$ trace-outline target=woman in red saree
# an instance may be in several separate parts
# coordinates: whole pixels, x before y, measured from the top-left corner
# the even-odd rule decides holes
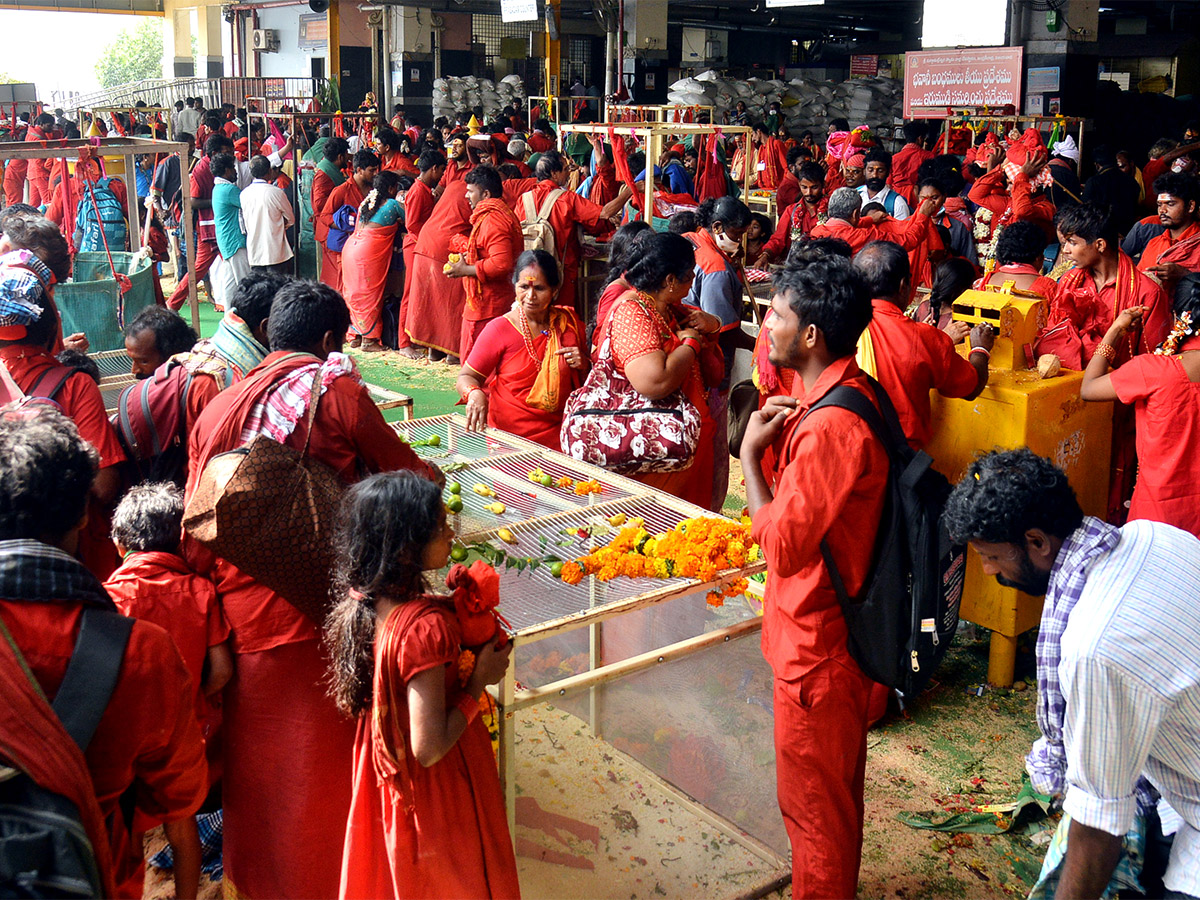
[[[373,476],[352,488],[347,499],[339,577],[346,594],[327,619],[326,638],[333,649],[332,690],[340,710],[357,718],[352,799],[345,835],[339,897],[343,900],[403,898],[518,898],[519,890],[515,859],[490,737],[479,716],[479,698],[486,686],[503,678],[512,645],[497,649],[492,638],[473,648],[473,668],[464,668],[463,629],[449,598],[425,594],[424,572],[446,565],[455,533],[447,522],[439,487],[415,475],[400,472]],[[480,593],[487,593],[479,580],[470,583]]]
[[[634,389],[650,400],[663,399],[680,389],[696,408],[701,416],[701,431],[691,465],[683,471],[633,474],[628,477],[707,509],[710,505],[715,463],[713,457],[715,425],[708,411],[708,399],[699,363],[703,337],[695,328],[681,326],[675,311],[689,293],[695,276],[695,250],[690,241],[680,235],[655,233],[644,240],[638,258],[633,261],[623,277],[632,287],[615,304],[598,342],[599,347],[608,341],[615,369],[626,377]]]
[[[351,346],[359,346],[363,352],[380,352],[385,349],[382,343],[382,310],[389,273],[399,246],[396,240],[399,224],[403,218],[403,210],[396,198],[400,188],[400,178],[395,172],[381,171],[373,180],[372,189],[360,207],[355,232],[347,239],[342,252],[343,295],[351,314]]]
[[[463,366],[456,385],[466,405],[467,429],[479,431],[488,426],[499,428],[556,450],[560,448],[559,432],[567,396],[581,384],[591,362],[584,348],[584,333],[576,314],[569,307],[553,305],[561,281],[554,257],[542,250],[522,252],[513,271],[517,298],[509,312],[492,320],[481,332]]]

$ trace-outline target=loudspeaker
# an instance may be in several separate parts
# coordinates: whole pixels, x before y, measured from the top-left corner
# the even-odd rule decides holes
[[[328,11],[330,4],[329,0],[309,0],[308,4],[311,10],[316,13],[324,13]]]

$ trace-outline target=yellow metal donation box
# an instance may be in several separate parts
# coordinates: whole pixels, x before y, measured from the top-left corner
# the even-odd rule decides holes
[[[989,291],[966,291],[953,306],[955,320],[992,324],[998,332],[990,360],[989,382],[976,400],[947,399],[932,391],[933,438],[925,449],[933,458],[936,469],[956,483],[972,460],[984,451],[1026,447],[1051,460],[1066,473],[1086,515],[1105,515],[1110,475],[1112,404],[1083,402],[1079,396],[1082,372],[1064,370],[1054,378],[1040,379],[1030,350],[1038,330],[1045,320],[1045,301],[1035,296]],[[960,617],[992,631],[988,677],[991,683],[1005,687],[1013,683],[1017,636],[1039,624],[1043,600],[1000,585],[993,577],[984,575],[977,553],[970,551]],[[964,355],[969,351],[965,341],[958,349]]]

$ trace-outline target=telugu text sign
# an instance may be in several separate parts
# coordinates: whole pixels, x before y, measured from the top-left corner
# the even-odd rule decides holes
[[[935,118],[947,116],[947,108],[1017,106],[1020,102],[1023,49],[1018,47],[910,52],[905,54],[904,118]]]

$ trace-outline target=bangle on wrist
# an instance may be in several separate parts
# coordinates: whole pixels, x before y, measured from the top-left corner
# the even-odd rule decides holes
[[[682,340],[682,345],[688,347],[699,357],[701,350],[701,345],[695,338],[687,337]]]
[[[455,704],[455,707],[461,711],[469,725],[474,718],[479,715],[480,709],[477,697],[473,697],[469,692],[463,694]]]
[[[462,398],[464,401],[468,401],[473,393],[477,391],[482,393],[484,389],[478,386],[472,386],[468,391],[464,393]]]
[[[1111,364],[1115,362],[1116,354],[1115,348],[1105,340],[1103,340],[1097,344],[1093,353],[1093,357],[1100,356],[1106,360]]]
[[[975,353],[981,353],[985,355],[990,360],[990,352],[988,349],[981,346],[977,346],[971,348],[968,355]]]

